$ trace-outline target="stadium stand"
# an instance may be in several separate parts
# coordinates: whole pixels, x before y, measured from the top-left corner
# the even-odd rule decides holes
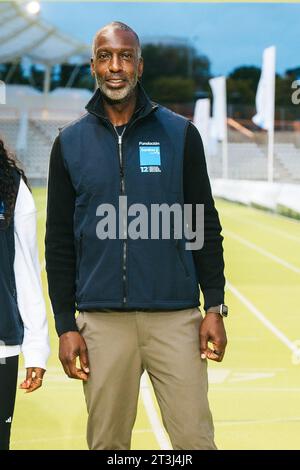
[[[47,178],[50,152],[53,142],[58,133],[58,129],[66,124],[67,120],[45,120],[29,119],[28,131],[27,150],[26,154],[24,157],[23,163],[26,169],[29,178],[36,185],[45,185]]]
[[[300,149],[296,147],[293,143],[277,143],[275,146],[275,156],[276,162],[282,166],[286,172],[288,180],[292,182],[300,182]]]
[[[19,119],[17,118],[5,118],[4,116],[2,119],[0,115],[0,135],[3,137],[7,147],[13,151],[15,151],[19,125]]]
[[[228,147],[228,157],[229,179],[241,179],[262,181],[267,179],[267,165],[266,146],[253,143],[243,143],[229,142]],[[275,181],[295,183],[300,183],[300,149],[293,144],[276,143],[274,153],[274,177]],[[210,175],[213,178],[221,178],[222,172],[222,166],[221,147],[219,145],[217,155],[213,156],[207,156]]]
[[[37,108],[28,112],[28,119],[26,145],[22,153],[18,153],[17,145],[21,114],[15,109],[6,108],[9,118],[0,113],[0,133],[5,139],[9,148],[18,154],[33,185],[46,184],[49,158],[51,147],[59,129],[72,120],[77,118],[84,113],[84,101],[79,100],[77,108],[55,111],[50,109],[46,112]],[[267,164],[266,147],[263,143],[249,142],[237,142],[235,137],[233,142],[229,141],[228,146],[228,158],[229,178],[233,180],[242,180],[263,181],[267,180]],[[285,141],[285,133],[281,131],[282,142],[278,142],[278,135],[274,151],[274,178],[276,182],[300,183],[300,148],[293,143]],[[218,143],[216,155],[206,155],[209,171],[211,178],[221,178],[222,168],[222,147]]]

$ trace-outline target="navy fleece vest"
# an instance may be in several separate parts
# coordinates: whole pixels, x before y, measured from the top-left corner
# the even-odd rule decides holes
[[[95,310],[105,308],[168,310],[193,307],[199,305],[199,289],[191,251],[186,251],[184,247],[185,240],[163,239],[111,239],[99,240],[96,235],[96,227],[100,219],[96,214],[97,208],[100,204],[109,203],[115,206],[118,220],[118,207],[120,192],[120,166],[117,136],[113,127],[108,120],[90,113],[61,130],[60,139],[64,163],[76,192],[76,199],[74,219],[74,231],[77,264],[76,297],[78,310]],[[188,121],[163,107],[158,106],[142,117],[138,117],[125,131],[122,145],[125,191],[128,207],[135,203],[143,203],[150,210],[151,204],[176,203],[183,204],[183,164],[185,135]],[[159,157],[150,150],[150,158],[148,153],[151,146],[158,147]],[[155,166],[149,171],[149,165]]]
[[[14,270],[15,246],[14,237],[14,217],[12,217],[8,225],[5,219],[4,203],[0,202],[2,209],[0,212],[0,340],[2,345],[17,345],[22,344],[24,331],[23,323],[18,310],[16,288]],[[20,175],[14,170],[15,183],[18,191],[20,182]]]

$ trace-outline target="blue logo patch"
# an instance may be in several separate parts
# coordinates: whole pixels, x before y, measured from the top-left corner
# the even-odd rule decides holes
[[[139,147],[139,152],[140,166],[141,172],[161,172],[161,167],[160,144],[157,142],[140,142]]]

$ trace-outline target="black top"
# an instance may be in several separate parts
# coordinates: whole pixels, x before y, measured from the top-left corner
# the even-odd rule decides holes
[[[23,344],[24,328],[18,307],[16,285],[14,268],[15,252],[14,217],[15,206],[20,184],[21,176],[16,169],[11,169],[15,184],[15,191],[12,212],[12,218],[6,219],[4,204],[2,205],[0,199],[0,205],[4,210],[0,222],[0,307],[0,343],[9,346]]]

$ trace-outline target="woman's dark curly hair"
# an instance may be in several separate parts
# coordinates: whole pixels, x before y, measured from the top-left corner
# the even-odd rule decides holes
[[[19,167],[16,160],[12,154],[7,150],[2,139],[0,137],[0,202],[4,202],[5,212],[5,218],[8,223],[13,215],[17,189],[15,183],[13,175],[13,171],[16,170],[21,176],[24,181],[28,187],[28,182],[23,170]]]

